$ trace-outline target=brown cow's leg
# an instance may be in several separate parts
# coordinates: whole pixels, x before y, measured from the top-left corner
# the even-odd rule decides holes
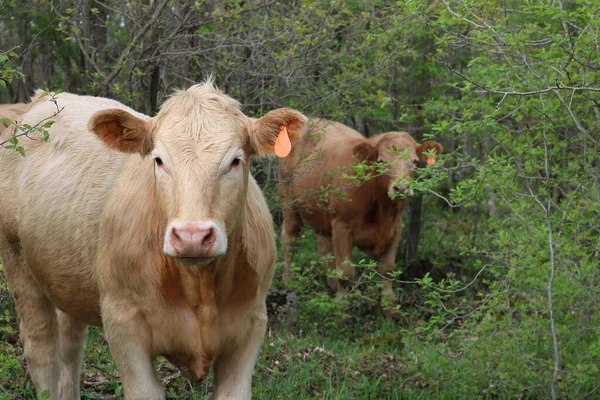
[[[20,248],[18,244],[10,244],[1,237],[0,242],[0,253],[6,278],[15,303],[19,321],[20,331],[20,337],[23,343],[28,370],[36,390],[37,396],[41,398],[42,393],[49,392],[51,399],[58,399],[58,386],[60,373],[58,355],[58,328],[56,312],[54,307],[47,297],[42,293],[30,272],[29,267],[20,254]]]
[[[259,315],[255,315],[250,324],[250,328],[245,338],[241,338],[241,343],[227,354],[220,354],[215,362],[214,371],[214,376],[215,392],[212,400],[220,400],[231,399],[242,400],[251,399],[251,381],[253,371],[265,333],[266,327],[266,310],[264,306]]]
[[[106,297],[102,300],[103,320],[103,325],[113,358],[117,366],[123,387],[125,400],[165,400],[165,394],[153,367],[153,359],[151,355],[152,343],[152,333],[141,311],[131,305],[131,301],[125,299],[121,300]]]
[[[338,288],[338,279],[336,278],[329,277],[331,271],[335,271],[335,260],[331,258],[334,256],[334,248],[332,238],[323,235],[315,234],[317,241],[317,248],[320,255],[325,258],[324,263],[326,267],[327,276],[327,282],[329,287],[331,291],[336,292]]]
[[[335,220],[332,223],[332,239],[335,253],[336,271],[345,278],[337,280],[338,286],[338,295],[343,295],[348,293],[355,275],[355,269],[352,265],[352,239],[350,227],[346,223]]]
[[[290,274],[290,269],[293,258],[293,249],[292,249],[294,241],[301,228],[301,218],[297,210],[294,206],[290,205],[289,207],[284,208],[282,212],[283,216],[281,237],[282,249],[284,257],[283,279],[286,279]]]
[[[378,267],[378,271],[382,276],[384,280],[382,284],[382,302],[383,314],[390,317],[398,317],[397,312],[393,309],[396,304],[396,297],[393,291],[393,283],[391,279],[389,279],[389,274],[394,268],[396,255],[399,244],[402,227],[401,219],[395,228],[395,233],[390,245],[386,250],[379,258]]]
[[[378,267],[378,272],[382,275],[383,279],[382,288],[382,294],[381,305],[383,310],[383,314],[387,316],[393,317],[397,317],[397,313],[393,310],[396,304],[396,297],[393,291],[392,283],[393,283],[391,279],[389,279],[389,274],[394,268],[394,260],[389,260],[385,257],[379,260]]]
[[[61,400],[74,400],[80,398],[80,380],[82,359],[88,332],[88,326],[74,319],[65,313],[58,311],[59,334],[60,362],[61,368],[59,390]]]

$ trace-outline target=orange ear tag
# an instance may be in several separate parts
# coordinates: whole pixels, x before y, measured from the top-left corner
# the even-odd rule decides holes
[[[290,154],[291,150],[291,142],[288,135],[288,130],[286,125],[282,125],[274,146],[274,151],[277,156],[281,158],[285,158]]]
[[[435,158],[433,157],[428,157],[426,161],[427,165],[433,165],[435,162]]]

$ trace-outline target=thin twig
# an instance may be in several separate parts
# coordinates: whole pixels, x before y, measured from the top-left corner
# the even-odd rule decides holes
[[[27,136],[30,140],[36,140],[28,136],[31,133],[43,123],[48,120],[55,117],[57,115],[64,109],[64,106],[60,108],[56,104],[57,110],[52,115],[45,118],[40,121],[35,125],[31,127],[25,131],[21,133],[13,135],[11,138],[6,140],[2,142],[0,142],[0,147],[4,147],[5,144],[10,142],[12,139],[24,136]],[[16,132],[17,125],[15,125],[13,129],[14,132]]]
[[[551,384],[551,389],[552,399],[556,400],[556,384],[558,375],[560,358],[559,359],[558,342],[555,323],[553,304],[553,286],[555,271],[555,260],[552,225],[550,218],[550,213],[552,197],[551,192],[549,189],[550,177],[548,154],[548,143],[545,131],[543,130],[545,158],[545,169],[547,180],[547,190],[548,194],[547,199],[547,206],[545,207],[540,203],[545,212],[546,221],[548,232],[548,243],[550,254],[550,265],[551,269],[547,287],[547,293],[550,317],[550,321],[551,333],[553,342],[554,362],[553,378]]]
[[[119,379],[119,377],[109,372],[105,369],[98,366],[94,364],[87,364],[91,367],[109,376],[114,379]]]
[[[444,65],[448,70],[477,87],[489,93],[507,96],[526,96],[551,92],[562,91],[571,91],[576,92],[583,91],[600,92],[600,87],[581,87],[565,86],[561,84],[557,84],[556,86],[549,86],[543,89],[519,92],[515,91],[504,91],[491,89],[469,78],[462,73],[456,70],[438,56],[433,55],[433,57]],[[497,107],[504,101],[504,97],[497,105]]]
[[[118,75],[124,66],[125,65],[125,61],[138,43],[141,38],[145,35],[155,22],[158,18],[167,4],[169,0],[162,0],[158,5],[151,18],[142,29],[138,32],[125,49],[121,54],[110,74],[103,81],[100,86],[102,88],[106,88]]]

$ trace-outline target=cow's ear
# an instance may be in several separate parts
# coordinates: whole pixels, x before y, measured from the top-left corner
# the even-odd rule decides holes
[[[358,160],[362,161],[373,162],[377,160],[378,156],[378,151],[376,147],[366,142],[363,142],[353,147],[353,154]]]
[[[269,112],[258,120],[250,119],[250,127],[249,131],[250,141],[251,153],[260,156],[270,156],[276,154],[280,157],[286,157],[291,150],[291,144],[300,138],[306,130],[308,119],[301,112],[287,108],[280,108]]]
[[[141,119],[124,110],[118,109],[109,109],[95,113],[90,120],[88,124],[89,130],[93,132],[105,143],[110,147],[115,150],[127,153],[133,153],[138,152],[143,156],[149,154],[153,148],[151,130],[149,121]]]
[[[427,140],[421,144],[417,147],[417,154],[421,162],[426,162],[428,158],[434,161],[437,156],[444,150],[441,144],[437,142],[431,140]],[[429,154],[431,149],[435,149],[434,157],[428,157],[425,153]]]

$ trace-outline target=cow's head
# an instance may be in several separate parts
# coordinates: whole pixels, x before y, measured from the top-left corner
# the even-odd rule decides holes
[[[414,175],[415,168],[420,164],[426,162],[428,155],[433,150],[435,156],[439,155],[442,151],[442,145],[432,140],[428,140],[419,145],[407,132],[390,132],[373,137],[371,142],[364,142],[354,147],[353,151],[354,155],[358,160],[370,162],[376,161],[385,163],[388,167],[387,178],[387,190],[390,197],[395,198],[400,198],[409,193],[406,193],[410,180]]]
[[[148,162],[153,164],[158,202],[165,229],[163,252],[167,255],[174,257],[189,265],[204,265],[227,252],[228,239],[238,223],[245,208],[251,156],[271,156],[274,152],[274,146],[282,126],[287,127],[288,136],[292,142],[302,135],[306,125],[307,118],[295,110],[284,108],[271,111],[259,119],[248,118],[241,112],[239,103],[221,92],[210,81],[175,93],[162,107],[155,118],[141,119],[124,110],[112,109],[96,113],[89,122],[89,129],[113,149],[129,153],[140,153]]]

